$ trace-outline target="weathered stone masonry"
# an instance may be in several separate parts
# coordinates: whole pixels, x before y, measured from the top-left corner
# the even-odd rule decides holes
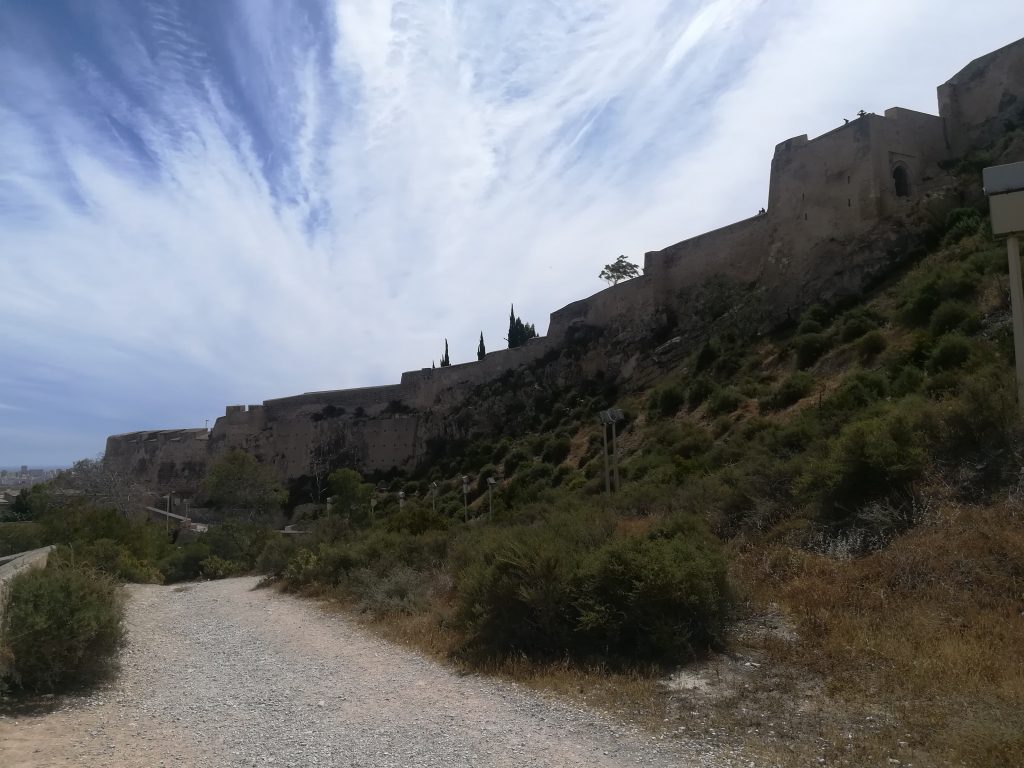
[[[483,361],[403,373],[399,385],[308,393],[247,406],[229,406],[211,429],[161,430],[110,436],[104,461],[131,472],[155,490],[194,491],[209,461],[230,448],[242,448],[275,467],[284,479],[306,475],[327,457],[369,471],[410,467],[425,451],[427,414],[442,414],[458,403],[468,390],[560,349],[574,325],[602,328],[614,343],[638,339],[672,317],[676,326],[700,334],[700,297],[713,287],[737,298],[766,329],[810,302],[856,293],[887,264],[886,243],[898,242],[900,222],[929,205],[941,205],[941,194],[949,180],[940,163],[997,139],[1005,130],[1024,126],[1024,39],[975,60],[938,89],[939,117],[896,107],[881,115],[867,114],[812,140],[804,134],[779,143],[773,155],[767,212],[645,255],[644,274],[552,312],[547,335],[518,348],[489,353]]]

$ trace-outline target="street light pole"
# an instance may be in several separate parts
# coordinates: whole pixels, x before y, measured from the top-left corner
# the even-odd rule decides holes
[[[465,521],[468,522],[468,488],[469,480],[468,476],[464,475],[462,477],[462,488],[464,499],[464,509]]]
[[[604,464],[605,487],[606,493],[609,497],[611,494],[611,486],[609,465],[607,431],[608,426],[602,419],[603,456]]]
[[[488,489],[488,496],[489,518],[490,521],[493,521],[493,508],[492,491],[496,481],[492,476],[487,479]]]

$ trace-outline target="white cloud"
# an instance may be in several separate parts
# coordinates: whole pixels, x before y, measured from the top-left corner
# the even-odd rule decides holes
[[[500,348],[509,303],[543,330],[549,311],[598,289],[597,271],[618,253],[641,254],[751,213],[765,203],[772,146],[793,134],[824,132],[861,108],[879,111],[895,104],[934,111],[934,87],[973,57],[1009,41],[999,30],[1024,28],[1024,10],[1010,2],[991,3],[1004,22],[994,28],[973,9],[951,2],[767,4],[749,1],[614,0],[499,4],[348,0],[306,15],[289,3],[238,2],[212,32],[167,4],[142,27],[110,5],[95,44],[75,52],[74,64],[38,42],[31,19],[0,16],[9,37],[0,39],[0,346],[18,362],[3,401],[37,415],[62,398],[60,420],[77,423],[99,448],[104,434],[127,429],[200,424],[224,405],[316,389],[385,383],[438,357],[448,336],[454,360],[471,359],[481,328],[490,348]],[[33,377],[44,370],[58,382],[48,401],[29,398]],[[18,446],[3,441],[0,461],[18,461]]]

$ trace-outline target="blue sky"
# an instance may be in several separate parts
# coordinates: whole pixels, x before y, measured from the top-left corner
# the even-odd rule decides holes
[[[934,88],[971,59],[1011,41],[1024,31],[1024,4],[1017,2],[798,2],[627,0],[472,2],[320,0],[0,0],[0,465],[61,463],[98,454],[108,433],[200,425],[223,413],[223,406],[314,390],[387,383],[440,357],[447,336],[454,363],[473,359],[480,330],[491,349],[501,348],[510,304],[543,331],[550,311],[602,288],[597,271],[621,252],[640,262],[643,253],[751,214],[765,204],[773,145],[795,134],[822,134],[862,109],[878,112],[895,105],[936,112]]]

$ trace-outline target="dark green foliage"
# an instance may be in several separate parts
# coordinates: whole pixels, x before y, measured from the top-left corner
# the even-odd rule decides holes
[[[552,517],[540,525],[510,529],[462,550],[457,613],[467,632],[469,651],[489,656],[516,653],[552,658],[564,656],[675,662],[703,652],[720,641],[729,604],[725,562],[705,527],[695,523],[685,528],[689,536],[678,536],[667,530],[647,537],[612,538],[608,524],[590,522],[583,512]]]
[[[980,283],[983,266],[977,263],[965,262],[942,263],[937,261],[926,261],[911,273],[901,287],[900,306],[900,319],[906,325],[913,327],[923,326],[929,323],[933,312],[945,301],[951,299],[967,300],[974,295]]]
[[[929,325],[929,330],[932,335],[937,337],[954,331],[963,330],[970,332],[974,331],[977,327],[978,322],[976,314],[972,307],[962,301],[948,300],[939,305],[933,313]]]
[[[918,392],[925,380],[925,373],[921,369],[911,365],[901,369],[897,377],[893,382],[892,387],[892,392],[896,397],[901,397]]]
[[[580,641],[591,654],[609,655],[616,658],[677,662],[681,659],[694,657],[721,644],[730,603],[726,563],[719,549],[707,539],[631,537],[612,541],[585,557],[573,581],[575,622]]]
[[[293,535],[276,534],[267,539],[267,543],[257,559],[255,566],[257,572],[278,578],[283,575],[284,571],[292,557],[294,557],[299,547],[299,543]]]
[[[796,361],[798,368],[803,369],[810,367],[826,352],[831,348],[831,339],[827,334],[819,333],[798,335],[793,341],[793,347],[796,354]]]
[[[651,412],[656,415],[663,417],[670,417],[675,416],[686,401],[686,394],[678,385],[668,385],[655,392],[651,399]]]
[[[830,441],[827,453],[820,463],[812,465],[812,482],[821,489],[837,514],[848,513],[867,501],[907,490],[909,484],[918,479],[928,464],[929,425],[928,412],[919,402],[905,401],[900,409],[875,417],[853,422],[842,429],[839,435]]]
[[[563,437],[556,438],[547,443],[541,455],[542,460],[550,464],[560,464],[565,461],[569,454],[571,449],[571,443],[568,438]]]
[[[0,526],[0,557],[36,549],[46,545],[45,533],[43,528],[38,522],[2,522]]]
[[[983,220],[982,215],[975,208],[959,208],[948,213],[946,221],[946,232],[944,240],[946,244],[954,243],[968,236],[974,235],[982,228]]]
[[[482,361],[486,355],[486,348],[484,342],[482,331],[481,331],[479,339],[477,351],[477,355],[478,361]]]
[[[720,355],[716,345],[712,341],[708,341],[699,350],[694,363],[694,373],[700,373],[708,369]]]
[[[731,387],[717,389],[708,400],[708,413],[713,416],[728,414],[734,412],[745,400],[743,396],[735,389]]]
[[[178,547],[160,561],[158,566],[166,583],[194,580],[200,578],[202,562],[211,555],[208,546],[202,541],[188,543]]]
[[[797,371],[779,384],[777,388],[767,397],[760,401],[759,406],[762,412],[780,410],[794,404],[810,394],[814,387],[815,379],[805,372]]]
[[[715,386],[713,382],[706,377],[697,377],[691,383],[687,391],[687,406],[690,410],[694,410],[702,404],[715,390]]]
[[[518,468],[530,460],[528,455],[521,448],[516,448],[505,457],[504,464],[504,473],[507,478],[516,473]]]
[[[824,329],[821,323],[810,319],[802,321],[797,328],[797,334],[814,334],[821,333]]]
[[[123,607],[118,585],[110,578],[96,572],[79,568],[49,567],[20,574],[9,581],[0,633],[0,673],[13,687],[36,691],[52,691],[95,683],[108,674],[114,664],[124,637],[122,625]]]
[[[232,449],[211,465],[203,482],[203,492],[208,503],[215,508],[234,514],[244,514],[252,517],[269,515],[280,510],[287,497],[271,468],[262,464],[249,454],[237,449]]]
[[[936,344],[928,361],[928,370],[933,373],[961,367],[968,361],[971,351],[971,346],[969,340],[959,334],[952,334],[944,337]]]
[[[444,353],[443,354],[440,361],[440,367],[447,367],[451,365],[450,361],[448,343],[447,339],[445,339]]]
[[[878,321],[871,313],[863,309],[856,309],[846,314],[843,318],[839,327],[840,340],[844,343],[852,342],[878,327]]]
[[[867,362],[873,359],[887,348],[887,341],[885,336],[878,330],[872,330],[863,335],[857,342],[857,351],[862,361]]]
[[[143,561],[134,556],[127,546],[112,539],[97,539],[92,541],[60,546],[50,556],[50,563],[56,566],[87,565],[102,573],[119,580],[137,583],[160,583],[164,580],[159,570],[147,560]]]
[[[513,306],[510,312],[509,328],[507,338],[509,349],[521,346],[531,339],[537,336],[535,328],[533,324],[525,324],[520,318],[515,315]]]

